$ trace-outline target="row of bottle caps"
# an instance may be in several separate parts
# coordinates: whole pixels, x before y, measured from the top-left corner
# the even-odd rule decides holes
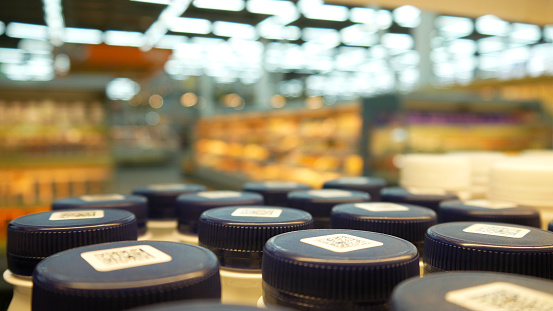
[[[398,283],[419,274],[419,250],[424,250],[425,271],[479,270],[509,272],[553,279],[553,234],[539,229],[539,212],[504,202],[481,202],[442,201],[455,199],[455,195],[419,194],[395,187],[385,188],[383,180],[363,177],[341,179],[327,183],[323,190],[311,190],[300,184],[285,182],[248,183],[242,191],[206,191],[202,186],[186,184],[149,186],[135,190],[135,195],[105,195],[63,199],[53,202],[53,212],[24,216],[11,222],[8,229],[8,271],[25,277],[34,271],[33,310],[97,310],[122,310],[129,307],[161,301],[191,298],[218,298],[221,294],[219,269],[262,270],[263,297],[269,306],[276,305],[312,310],[386,308],[392,291]],[[169,225],[174,239],[183,241],[197,235],[201,246],[154,241],[128,242],[94,245],[50,255],[77,246],[107,242],[132,240]],[[436,211],[453,210],[460,217],[485,217],[472,221],[436,225]],[[388,203],[370,202],[370,194]],[[178,193],[180,189],[195,189],[190,193]],[[488,223],[498,218],[504,223],[498,224]],[[84,221],[77,226],[75,220]],[[113,292],[120,291],[121,297]]]

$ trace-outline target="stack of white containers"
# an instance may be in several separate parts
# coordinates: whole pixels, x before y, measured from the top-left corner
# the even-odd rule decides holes
[[[542,222],[542,228],[547,228],[547,224],[553,220],[553,155],[523,155],[515,158],[499,162],[493,165],[490,172],[490,183],[489,187],[488,198],[492,200],[500,200],[514,202],[519,204],[539,208]]]
[[[471,168],[470,172],[471,176],[470,195],[470,199],[482,199],[487,197],[489,182],[489,173],[492,165],[509,157],[505,154],[500,152],[484,151],[460,151],[458,152],[451,152],[450,155],[464,157],[469,160]]]
[[[402,187],[406,188],[409,192],[417,194],[442,194],[451,193],[456,194],[459,198],[464,199],[470,198],[471,177],[471,165],[469,159],[466,157],[441,154],[409,154],[401,157],[400,179],[399,182]]]

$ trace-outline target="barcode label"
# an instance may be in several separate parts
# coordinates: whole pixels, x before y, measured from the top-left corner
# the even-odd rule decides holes
[[[502,201],[482,200],[466,200],[468,201],[463,201],[463,204],[467,205],[480,207],[490,209],[503,209],[516,208],[517,204],[509,202]]]
[[[171,261],[172,257],[149,245],[138,245],[126,247],[108,249],[86,252],[81,254],[81,257],[91,265],[96,271],[105,272],[131,268],[162,263]]]
[[[384,245],[383,243],[376,241],[360,237],[347,234],[331,234],[333,235],[328,235],[316,237],[306,238],[300,240],[301,242],[329,250],[333,252],[342,253],[375,247],[378,247]]]
[[[84,210],[82,211],[76,211],[58,212],[52,213],[50,217],[49,216],[49,220],[54,221],[63,220],[86,219],[92,219],[103,218],[104,216],[104,211],[102,210]]]
[[[187,189],[187,186],[182,184],[155,184],[153,185],[149,185],[148,188],[154,190],[160,191],[181,190]]]
[[[501,282],[496,282],[488,284],[452,291],[445,295],[446,301],[453,303],[470,310],[475,311],[540,311],[553,310],[553,295],[511,283]]]
[[[277,209],[257,208],[238,208],[230,215],[232,216],[253,217],[267,217],[276,218],[280,216],[282,212],[282,209]]]
[[[379,212],[398,211],[409,211],[409,208],[405,206],[397,204],[389,203],[358,203],[354,205],[355,207],[374,212]]]
[[[348,197],[350,197],[353,195],[350,191],[338,190],[328,189],[324,189],[322,190],[314,190],[308,191],[308,194],[319,197],[326,198]]]
[[[479,234],[497,236],[512,238],[521,238],[530,232],[530,230],[521,228],[502,226],[483,224],[475,224],[463,229],[463,232]]]
[[[81,200],[89,202],[109,201],[113,201],[124,200],[125,196],[118,194],[102,194],[98,195],[90,195],[80,196]]]
[[[344,177],[336,180],[337,183],[342,184],[364,184],[368,182],[369,180],[368,178],[364,177]]]
[[[242,193],[241,192],[231,191],[207,191],[205,192],[201,192],[197,193],[197,195],[203,197],[211,199],[230,198],[241,197]]]
[[[262,184],[269,188],[290,188],[298,186],[299,184],[295,182],[287,182],[271,181],[267,181]]]

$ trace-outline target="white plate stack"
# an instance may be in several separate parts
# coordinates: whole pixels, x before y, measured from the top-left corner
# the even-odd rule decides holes
[[[466,157],[469,161],[471,166],[471,178],[470,195],[472,199],[477,199],[486,198],[488,190],[489,178],[490,170],[492,165],[497,162],[508,158],[508,156],[502,152],[484,151],[460,151],[448,153],[454,156]]]
[[[516,158],[502,161],[492,166],[490,173],[490,179],[488,197],[493,200],[500,200],[509,201],[538,208],[540,211],[542,222],[542,227],[547,229],[547,224],[553,220],[553,156],[521,156]]]
[[[466,199],[470,197],[471,174],[470,161],[465,157],[441,154],[409,154],[401,157],[400,180],[400,185],[412,192],[421,194],[452,193],[456,194],[461,199]]]

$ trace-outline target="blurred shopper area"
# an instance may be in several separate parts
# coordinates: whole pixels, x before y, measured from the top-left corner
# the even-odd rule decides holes
[[[96,1],[50,0],[1,1],[0,6],[0,250],[5,247],[7,222],[22,215],[49,210],[52,200],[89,194],[130,193],[139,185],[190,182],[206,185],[209,189],[238,190],[249,181],[294,181],[320,189],[326,181],[342,177],[371,176],[385,179],[390,186],[400,183],[401,155],[413,153],[441,154],[470,151],[496,152],[506,155],[552,150],[553,142],[553,14],[553,1],[488,0],[483,4],[475,1],[313,0],[107,0]]]

